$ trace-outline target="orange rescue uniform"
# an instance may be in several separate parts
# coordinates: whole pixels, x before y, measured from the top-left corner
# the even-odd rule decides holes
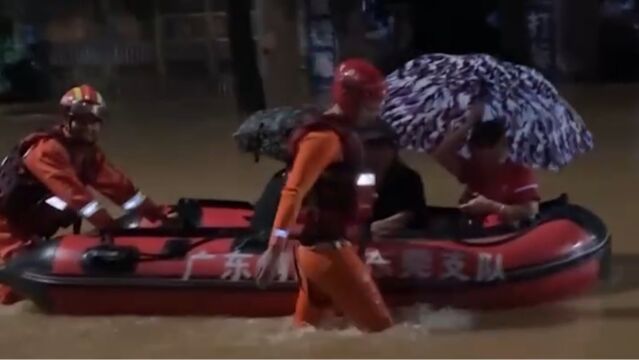
[[[23,170],[35,180],[40,183],[67,208],[82,216],[99,230],[114,225],[114,221],[105,209],[100,207],[87,187],[91,187],[119,205],[124,205],[129,201],[139,202],[139,211],[152,220],[159,220],[164,216],[163,210],[141,195],[130,180],[121,172],[108,162],[103,152],[95,145],[75,143],[62,144],[59,137],[35,134],[36,139],[23,155]],[[44,222],[52,220],[44,217],[20,219],[18,224],[7,214],[0,214],[0,258],[4,261],[10,258],[14,253],[30,243],[34,238],[45,236],[36,229],[41,229]],[[3,285],[0,289],[0,302],[11,303],[20,299]],[[56,229],[54,218],[53,223]]]
[[[330,242],[319,242],[314,245],[306,245],[302,238],[302,244],[296,248],[295,255],[300,281],[300,288],[295,313],[295,320],[298,325],[308,324],[318,325],[324,311],[332,306],[343,314],[359,328],[366,331],[382,331],[392,325],[392,319],[380,293],[371,276],[370,272],[358,256],[353,246],[342,238],[337,238]],[[329,130],[311,130],[298,141],[296,154],[285,186],[283,190],[273,228],[288,231],[293,227],[308,195],[319,179],[329,167],[344,160],[343,145],[337,132]]]

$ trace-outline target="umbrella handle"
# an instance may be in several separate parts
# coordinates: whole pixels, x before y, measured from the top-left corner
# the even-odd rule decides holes
[[[488,102],[491,98],[490,93],[487,89],[489,88],[487,85],[486,81],[482,79],[480,79],[479,84],[479,91],[477,96],[477,100],[483,101],[484,103]]]
[[[487,86],[486,82],[482,79],[480,79],[479,84],[479,90],[477,95],[473,102],[482,102],[484,105],[484,113],[485,113],[487,105],[491,102],[492,98],[491,94],[488,90],[489,87]]]

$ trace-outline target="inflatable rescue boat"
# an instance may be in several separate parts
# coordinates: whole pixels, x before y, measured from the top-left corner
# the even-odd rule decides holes
[[[191,200],[180,202],[177,207],[179,225],[174,227],[138,227],[100,235],[68,235],[45,241],[11,260],[0,271],[0,279],[49,313],[77,315],[143,314],[148,315],[219,315],[255,317],[288,315],[293,312],[297,289],[294,261],[290,256],[282,260],[276,282],[267,290],[257,289],[254,279],[256,262],[266,246],[265,241],[252,238],[249,224],[253,211],[250,203],[230,201]],[[590,211],[561,198],[542,204],[537,220],[517,227],[499,226],[489,229],[474,224],[454,208],[430,208],[427,230],[404,234],[394,239],[375,239],[366,246],[365,257],[390,307],[426,302],[436,305],[480,309],[506,308],[531,305],[573,297],[593,288],[607,269],[610,251],[610,236],[604,223]]]

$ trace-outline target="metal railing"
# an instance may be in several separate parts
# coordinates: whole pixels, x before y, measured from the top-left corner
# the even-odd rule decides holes
[[[152,43],[135,43],[131,44],[115,42],[111,43],[87,43],[76,44],[55,44],[51,45],[50,64],[57,67],[88,66],[95,66],[114,65],[118,66],[151,64],[155,62],[155,49]]]

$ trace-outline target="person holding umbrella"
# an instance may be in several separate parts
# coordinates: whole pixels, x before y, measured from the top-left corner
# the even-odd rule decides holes
[[[376,122],[374,125],[358,129],[358,133],[364,145],[365,153],[365,162],[368,169],[375,173],[377,197],[373,209],[372,221],[370,228],[371,234],[376,238],[382,238],[394,236],[404,230],[417,230],[423,227],[425,223],[427,210],[424,192],[423,182],[420,175],[403,162],[398,153],[398,146],[396,136],[390,127],[382,122]]]
[[[355,131],[364,145],[365,166],[375,174],[377,196],[373,208],[370,229],[372,235],[377,238],[392,236],[403,230],[419,230],[424,224],[426,205],[422,180],[419,174],[404,163],[399,156],[398,150],[397,136],[387,124],[378,120],[363,127],[358,127]],[[291,163],[289,151],[287,146],[296,130],[322,114],[313,107],[281,107],[258,112],[247,118],[236,132],[234,138],[241,151],[252,154],[257,160],[262,155],[284,163]],[[278,170],[272,175],[255,204],[255,210],[251,222],[252,234],[241,242],[249,241],[267,242],[271,233],[281,194],[287,178],[287,168]]]
[[[513,222],[532,217],[537,213],[539,200],[538,185],[532,171],[533,167],[555,171],[567,165],[577,156],[585,153],[594,147],[593,137],[586,127],[581,117],[547,80],[539,72],[527,67],[499,60],[485,54],[460,55],[428,54],[408,62],[387,77],[388,94],[384,102],[381,117],[398,134],[400,147],[429,153],[467,187],[460,208],[473,216],[497,215],[502,221]]]
[[[504,125],[501,120],[481,121],[485,107],[482,101],[470,106],[466,124],[447,135],[432,153],[435,159],[461,182],[467,186],[460,200],[460,209],[470,215],[484,218],[490,215],[497,215],[501,221],[510,223],[534,217],[538,211],[540,196],[538,190],[538,184],[533,172],[529,167],[514,163],[508,159],[509,148]],[[470,158],[466,159],[459,155],[459,151],[465,144],[470,131],[470,137],[468,141]]]

